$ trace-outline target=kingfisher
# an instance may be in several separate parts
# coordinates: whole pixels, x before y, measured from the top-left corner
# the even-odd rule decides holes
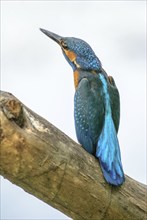
[[[74,100],[74,112],[75,128],[78,141],[87,152],[95,156],[98,160],[105,179],[109,184],[117,186],[121,185],[125,180],[121,159],[121,155],[120,151],[119,142],[117,136],[118,131],[119,127],[120,115],[120,102],[119,93],[114,80],[112,76],[108,76],[103,68],[101,63],[99,59],[94,52],[88,43],[83,40],[73,37],[63,37],[56,34],[47,30],[40,28],[43,33],[53,40],[60,46],[64,56],[67,61],[71,66],[73,70],[75,91]]]

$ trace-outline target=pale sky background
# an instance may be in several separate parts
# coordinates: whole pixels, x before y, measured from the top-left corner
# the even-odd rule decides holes
[[[45,118],[73,139],[76,140],[74,125],[73,110],[74,87],[72,69],[64,58],[58,45],[44,35],[39,29],[40,27],[54,32],[63,36],[71,36],[81,38],[89,43],[101,61],[106,72],[114,77],[120,93],[121,101],[121,118],[119,131],[118,135],[121,149],[122,161],[125,173],[139,182],[146,183],[146,141],[145,137],[146,121],[146,62],[145,45],[146,41],[145,28],[146,24],[145,19],[145,7],[146,1],[138,1],[1,1],[1,44],[2,48],[1,57],[1,89],[12,93],[26,105],[34,111]],[[50,220],[69,219],[69,218],[31,195],[27,193],[20,188],[1,178],[1,220],[10,220],[14,219],[18,220],[46,219]]]

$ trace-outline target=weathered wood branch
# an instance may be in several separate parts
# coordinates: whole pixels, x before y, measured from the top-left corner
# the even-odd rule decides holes
[[[103,178],[98,162],[94,157],[89,154],[80,146],[44,119],[39,116],[24,105],[10,93],[1,92],[0,103],[1,124],[0,133],[1,142],[0,149],[0,174],[29,193],[35,196],[50,205],[61,211],[75,220],[97,220],[101,219],[110,220],[124,220],[137,220],[146,219],[147,214],[146,199],[147,187],[144,185],[126,176],[126,182],[120,187],[113,187],[107,184]]]

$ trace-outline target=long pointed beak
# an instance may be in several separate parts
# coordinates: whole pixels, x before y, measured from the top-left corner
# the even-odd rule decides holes
[[[56,42],[60,45],[62,37],[56,34],[41,28],[40,29],[41,31],[50,38]]]

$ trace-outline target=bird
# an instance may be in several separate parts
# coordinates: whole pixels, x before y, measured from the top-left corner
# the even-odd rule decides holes
[[[88,43],[81,39],[73,37],[63,37],[56,34],[47,30],[40,28],[41,31],[60,46],[61,49],[65,58],[72,68],[73,70],[75,91],[74,100],[74,114],[75,128],[76,134],[78,141],[81,145],[88,153],[93,155],[99,162],[104,178],[109,185],[118,186],[122,185],[125,180],[125,177],[121,160],[121,155],[119,143],[117,135],[119,127],[120,117],[120,99],[119,92],[117,88],[113,77],[108,75],[102,66],[101,62],[94,52],[90,45]]]

